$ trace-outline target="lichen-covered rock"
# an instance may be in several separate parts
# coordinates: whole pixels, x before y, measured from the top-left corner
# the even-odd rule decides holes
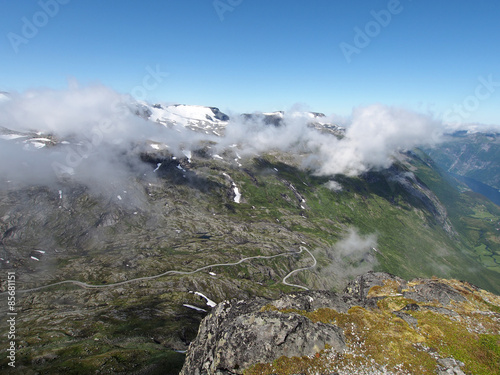
[[[341,312],[346,312],[350,306],[350,304],[346,303],[342,295],[328,291],[306,291],[308,292],[293,293],[285,295],[278,299],[271,302],[273,306],[280,310],[287,309],[295,309],[307,311],[313,311],[322,308],[331,308]]]
[[[307,291],[288,294],[272,301],[260,298],[242,301],[221,302],[202,322],[196,339],[189,347],[182,375],[222,375],[235,374],[262,375],[279,374],[283,375],[304,374],[443,374],[494,373],[500,359],[498,346],[500,315],[500,297],[460,281],[436,279],[416,279],[409,282],[387,273],[370,272],[356,278],[339,294],[326,291]]]
[[[412,291],[403,293],[405,297],[412,299],[418,302],[431,302],[436,301],[440,304],[444,305],[448,305],[452,301],[461,302],[465,301],[465,297],[461,295],[458,291],[447,285],[441,282],[433,280],[429,280],[419,285],[415,285]]]
[[[333,325],[321,323],[315,323],[303,316],[295,313],[284,314],[277,311],[264,311],[264,300],[254,300],[249,302],[237,301],[225,302],[218,305],[214,310],[202,323],[200,327],[198,337],[190,346],[188,358],[181,374],[187,375],[216,374],[227,374],[242,373],[243,369],[260,362],[270,362],[282,356],[289,357],[307,355],[313,355],[327,347],[341,351],[345,346],[342,330]],[[306,300],[314,304],[314,297],[301,293],[299,300]],[[286,300],[294,297],[285,295],[283,303],[288,305]]]
[[[406,287],[407,281],[401,278],[384,272],[369,272],[359,276],[354,280],[348,284],[344,290],[344,294],[343,298],[351,304],[362,305],[362,306],[369,305],[376,306],[377,298],[370,298],[369,293],[371,289],[375,286],[381,287],[387,284],[387,281],[393,281],[397,286],[397,290],[394,292],[401,292],[402,289]]]
[[[439,365],[437,370],[437,374],[440,375],[465,375],[465,374],[461,369],[464,365],[465,364],[452,358],[444,358],[442,359],[438,359],[438,363]]]

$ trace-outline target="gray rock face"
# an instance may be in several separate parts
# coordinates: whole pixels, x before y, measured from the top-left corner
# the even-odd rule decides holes
[[[381,310],[376,303],[388,296],[415,300],[391,314],[406,322],[411,330],[420,330],[419,322],[412,312],[425,309],[441,315],[459,316],[452,309],[451,301],[461,302],[466,300],[459,290],[441,280],[427,279],[417,279],[409,283],[403,279],[387,273],[370,272],[356,278],[339,294],[327,291],[307,291],[288,294],[272,301],[261,298],[256,298],[246,301],[232,301],[219,303],[201,323],[197,338],[190,345],[181,375],[213,375],[242,374],[246,369],[258,363],[271,363],[282,356],[289,357],[313,356],[327,347],[334,352],[352,351],[352,345],[346,343],[343,329],[349,329],[344,325],[340,327],[335,324],[316,323],[305,316],[304,312],[312,312],[324,308],[347,314],[351,307],[358,306],[366,310]],[[442,358],[425,346],[421,346],[424,351],[428,351],[437,362],[436,372],[440,374],[464,374],[461,369],[464,364],[452,358]],[[358,373],[381,373],[368,366]],[[439,304],[442,306],[428,306],[430,302]],[[373,287],[383,287],[374,289],[376,293],[369,293]],[[352,333],[346,331],[346,336],[351,337]],[[349,372],[357,368],[351,366]]]
[[[377,273],[373,272],[369,272],[359,276],[354,280],[348,284],[344,291],[343,299],[351,305],[349,306],[355,305],[376,307],[377,298],[368,298],[368,291],[374,286],[383,286],[385,280],[394,280],[400,285],[399,290],[403,289],[407,283],[404,279],[387,273],[379,272]]]
[[[445,358],[443,359],[439,359],[438,362],[439,365],[437,371],[438,375],[465,375],[465,374],[461,369],[464,365],[465,364],[452,358]]]
[[[443,305],[448,305],[452,301],[462,302],[466,300],[460,293],[449,286],[445,284],[438,282],[433,281],[429,281],[425,283],[414,287],[414,291],[404,293],[405,298],[413,299],[418,302],[429,302],[436,301]]]
[[[294,356],[313,355],[328,346],[339,351],[345,347],[343,332],[337,326],[320,323],[315,323],[301,315],[292,313],[286,314],[274,311],[262,311],[262,307],[266,306],[269,301],[263,300],[253,300],[248,302],[238,301],[224,302],[218,305],[206,319],[201,324],[197,338],[190,347],[189,352],[185,365],[181,374],[187,375],[198,374],[238,374],[253,364],[260,362],[270,362],[282,356]],[[315,298],[321,293],[317,292],[302,292],[294,295],[285,296],[281,299],[273,302],[273,305],[293,307],[291,301],[298,301],[296,306],[301,307],[323,306],[332,296],[334,301],[336,296],[328,295],[315,304]],[[344,307],[341,301],[340,306]]]
[[[238,374],[253,364],[270,362],[282,356],[290,357],[295,356],[313,355],[328,346],[340,352],[345,348],[344,334],[340,328],[332,324],[315,323],[300,314],[272,311],[272,307],[281,310],[292,309],[310,312],[322,308],[334,309],[339,312],[346,312],[350,307],[357,305],[366,307],[376,305],[377,298],[368,298],[369,289],[376,285],[382,286],[386,280],[395,280],[401,285],[405,285],[407,281],[386,273],[378,273],[370,272],[357,278],[349,284],[344,293],[338,294],[327,291],[308,291],[289,294],[273,301],[258,298],[247,301],[235,301],[221,303],[202,322],[196,339],[190,346],[182,375],[228,374]],[[263,309],[264,306],[271,307],[271,311]]]
[[[322,308],[327,308],[334,309],[339,312],[347,312],[347,311],[351,305],[345,302],[342,295],[327,291],[310,291],[306,292],[295,293],[284,295],[279,299],[271,302],[272,305],[278,309],[293,309],[309,311],[313,311]]]
[[[418,322],[417,319],[408,314],[401,311],[394,311],[393,314],[402,319],[410,325],[415,328],[419,327],[418,326]]]

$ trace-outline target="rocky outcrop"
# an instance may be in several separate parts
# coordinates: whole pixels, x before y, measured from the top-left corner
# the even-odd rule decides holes
[[[231,303],[223,303],[219,304],[209,319],[204,320],[199,331],[200,342],[193,344],[188,361],[184,368],[183,374],[232,374],[260,362],[269,362],[281,356],[294,357],[292,356],[312,355],[328,346],[340,350],[344,349],[345,345],[342,332],[338,327],[321,323],[315,324],[305,317],[297,314],[285,314],[275,311],[262,311],[259,304],[240,302],[235,301]]]
[[[272,361],[282,356],[289,357],[307,355],[313,355],[326,347],[330,347],[340,351],[346,347],[342,330],[335,326],[322,323],[315,323],[301,315],[270,310],[266,307],[271,306],[276,309],[301,308],[309,310],[333,305],[344,311],[347,306],[335,293],[303,292],[284,296],[280,299],[272,302],[264,299],[256,299],[248,301],[221,302],[201,324],[197,338],[190,347],[188,357],[182,373],[186,375],[217,374],[235,374],[255,363]]]
[[[190,345],[181,375],[240,374],[258,364],[262,366],[250,373],[274,374],[313,373],[303,370],[309,368],[322,369],[320,373],[348,374],[358,370],[362,373],[422,373],[424,366],[414,372],[399,370],[422,365],[422,358],[426,358],[425,366],[435,373],[444,374],[464,374],[468,357],[457,358],[447,355],[454,350],[455,340],[445,328],[463,319],[467,326],[463,326],[463,339],[475,339],[474,324],[478,323],[484,333],[496,333],[495,328],[490,332],[483,330],[490,324],[497,329],[500,316],[497,312],[500,300],[497,296],[491,295],[472,286],[454,280],[418,279],[408,282],[391,274],[370,272],[355,279],[339,294],[326,291],[308,291],[284,295],[273,301],[260,298],[244,301],[233,300],[220,303],[202,322],[196,340]],[[472,322],[469,310],[473,303],[478,311],[494,305],[493,311],[483,312],[477,323]],[[459,323],[451,332],[455,334],[462,327]],[[440,344],[431,337],[438,332]],[[307,363],[307,367],[293,367],[302,362]],[[288,363],[286,358],[290,358],[290,369],[283,365]],[[441,344],[446,346],[446,351],[440,351]],[[387,358],[377,355],[388,352]],[[481,320],[490,315],[491,321]],[[380,330],[380,338],[377,337],[376,329]],[[414,356],[416,365],[411,364]],[[393,327],[393,333],[386,327]],[[367,348],[372,347],[373,355]]]
[[[449,305],[453,301],[458,302],[462,302],[467,299],[459,292],[448,285],[438,281],[431,280],[419,285],[416,285],[411,292],[404,292],[404,297],[412,299],[418,302],[423,302],[436,301],[442,305]]]

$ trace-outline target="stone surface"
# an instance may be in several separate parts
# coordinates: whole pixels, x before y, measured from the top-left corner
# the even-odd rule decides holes
[[[315,323],[301,315],[293,313],[285,314],[275,311],[261,311],[268,301],[258,299],[246,302],[233,300],[219,304],[203,322],[200,327],[198,337],[190,347],[186,363],[181,374],[228,374],[239,373],[253,364],[261,362],[270,362],[282,356],[290,357],[294,356],[313,355],[328,346],[340,351],[345,347],[343,333],[337,326],[320,323]],[[299,294],[284,296],[282,300],[273,301],[276,305],[293,307],[289,300],[297,300],[299,306],[307,301],[314,305],[314,297],[309,294],[318,296],[319,292],[304,292]],[[328,294],[325,299],[332,298]]]
[[[428,353],[430,360],[435,362],[435,373],[442,375],[448,374],[462,375],[465,364],[451,357],[444,359],[437,348],[425,341],[429,331],[429,320],[419,321],[427,311],[434,316],[445,317],[444,323],[451,317],[461,320],[465,310],[455,310],[460,303],[470,303],[465,296],[472,290],[460,282],[435,279],[418,279],[408,282],[391,274],[370,272],[356,278],[339,294],[327,291],[309,291],[286,294],[272,301],[260,298],[227,301],[219,303],[202,322],[196,339],[190,345],[181,375],[243,374],[246,369],[258,364],[274,364],[265,374],[277,373],[284,358],[296,357],[298,361],[312,361],[321,358],[325,366],[325,358],[341,358],[349,353],[351,360],[360,357],[364,358],[359,362],[343,364],[343,369],[329,366],[322,368],[340,370],[339,374],[363,373],[378,374],[398,374],[407,363],[408,355],[415,357],[416,353],[408,348],[413,348],[420,352]],[[398,357],[399,350],[407,352],[391,370],[386,368],[388,356],[378,363],[371,359],[364,345],[379,345],[394,347],[387,354]],[[368,344],[364,332],[381,330],[382,335]],[[390,333],[380,327],[387,324],[396,330]],[[341,320],[349,317],[355,319],[347,324]],[[408,325],[393,319],[394,316],[404,320]],[[481,300],[480,290],[473,301]],[[435,331],[443,335],[438,326]],[[388,338],[394,334],[394,340]],[[255,375],[259,370],[252,370]]]
[[[444,358],[442,359],[438,359],[438,363],[439,365],[437,371],[438,375],[465,375],[465,374],[461,369],[464,365],[462,362],[458,361],[453,358]]]
[[[409,292],[405,292],[404,295],[407,298],[412,299],[418,302],[431,302],[436,301],[440,304],[447,305],[452,301],[462,302],[466,300],[460,293],[449,286],[440,282],[431,280],[427,282],[420,285],[416,285],[413,291]]]

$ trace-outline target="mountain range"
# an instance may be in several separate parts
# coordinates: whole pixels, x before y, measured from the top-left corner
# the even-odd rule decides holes
[[[347,284],[368,271],[384,272],[405,279],[437,277],[459,279],[495,294],[500,293],[500,207],[458,177],[471,178],[498,189],[498,133],[451,134],[441,147],[396,148],[390,155],[390,161],[364,167],[352,163],[357,172],[328,174],[320,167],[331,148],[344,146],[353,137],[347,127],[322,114],[304,111],[228,115],[213,107],[136,102],[119,105],[109,123],[101,120],[79,124],[81,116],[68,118],[76,124],[62,131],[59,125],[46,122],[46,129],[39,128],[38,117],[23,116],[25,127],[16,126],[17,112],[0,122],[1,147],[11,155],[0,171],[0,267],[15,272],[19,313],[17,370],[26,373],[179,373],[189,344],[195,339],[201,320],[223,300],[261,298],[276,300],[283,294],[305,289],[342,293]],[[354,159],[365,152],[354,143]],[[9,371],[6,358],[0,358],[1,370]],[[2,278],[2,290],[7,291],[7,282]]]

